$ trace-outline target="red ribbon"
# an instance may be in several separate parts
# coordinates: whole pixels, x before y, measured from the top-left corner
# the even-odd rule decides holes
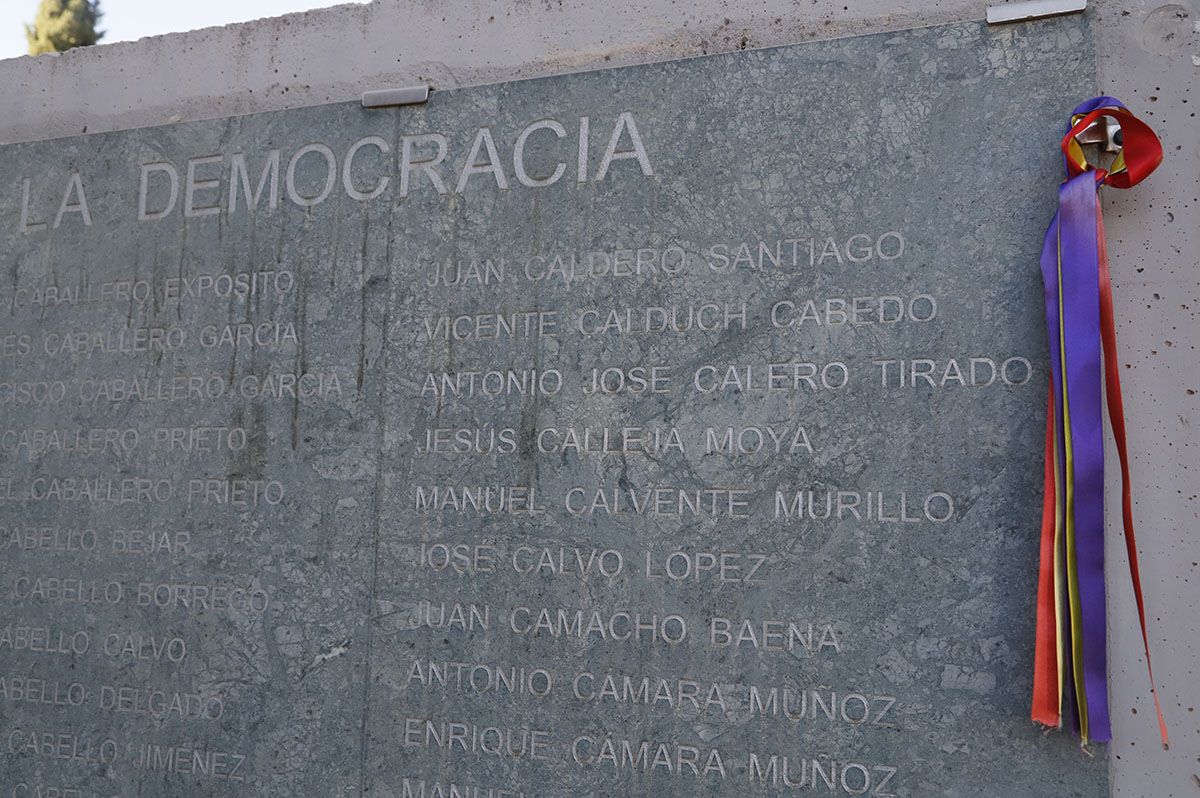
[[[1078,281],[1080,259],[1095,258],[1093,290],[1098,289],[1098,342],[1103,353],[1104,393],[1121,469],[1123,530],[1153,697],[1163,744],[1168,746],[1168,733],[1150,661],[1150,651],[1133,520],[1129,463],[1117,353],[1112,291],[1099,192],[1104,185],[1128,189],[1148,176],[1162,162],[1162,147],[1153,130],[1112,97],[1099,97],[1077,107],[1061,144],[1068,176],[1060,195],[1060,211],[1048,230],[1042,266],[1047,289],[1047,312],[1054,370],[1048,400],[1044,471],[1044,503],[1042,516],[1032,716],[1038,723],[1061,727],[1064,703],[1075,708],[1074,722],[1085,741],[1110,739],[1106,684],[1105,667],[1103,623],[1097,626],[1095,612],[1103,613],[1103,589],[1086,594],[1079,590],[1103,576],[1103,552],[1085,551],[1080,537],[1071,535],[1072,521],[1077,515],[1095,519],[1103,507],[1082,506],[1080,496],[1096,496],[1073,483],[1070,408],[1074,403],[1055,389],[1070,382],[1066,368],[1068,356],[1077,370],[1080,356],[1088,357],[1088,352],[1075,352],[1059,331],[1079,322],[1070,308],[1080,297],[1060,296]],[[1116,121],[1122,130],[1122,149],[1107,171],[1090,164],[1076,138],[1093,123],[1108,117]],[[1095,213],[1091,231],[1078,227],[1083,214]],[[1077,448],[1077,462],[1083,462],[1090,452]],[[1081,203],[1081,185],[1086,185],[1089,198]],[[1086,251],[1067,250],[1076,244],[1086,244]],[[1092,468],[1091,479],[1103,473]],[[1078,435],[1092,432],[1079,428]]]

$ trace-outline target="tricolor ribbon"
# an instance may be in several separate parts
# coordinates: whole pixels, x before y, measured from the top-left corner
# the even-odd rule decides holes
[[[1120,462],[1124,535],[1154,702],[1164,747],[1169,739],[1152,670],[1132,513],[1130,478],[1116,348],[1113,302],[1099,192],[1101,187],[1129,188],[1147,177],[1162,161],[1162,146],[1153,131],[1112,97],[1102,96],[1081,104],[1072,114],[1070,128],[1062,140],[1067,176],[1059,189],[1059,208],[1047,231],[1041,258],[1051,370],[1047,418],[1034,683],[1032,717],[1037,722],[1058,728],[1068,714],[1083,743],[1111,740],[1107,687],[1104,557],[1104,445],[1102,407],[1105,400]],[[1077,137],[1097,120],[1113,119],[1121,126],[1121,150],[1106,170],[1089,162]]]

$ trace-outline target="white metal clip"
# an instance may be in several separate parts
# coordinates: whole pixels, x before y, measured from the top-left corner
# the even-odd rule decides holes
[[[1115,153],[1120,151],[1122,144],[1121,128],[1117,121],[1108,117],[1100,117],[1090,124],[1075,137],[1080,144],[1100,144],[1106,152]]]
[[[1087,8],[1087,0],[1024,0],[1020,2],[988,6],[987,19],[988,24],[1000,24],[1018,22],[1082,12]]]
[[[430,87],[425,85],[407,87],[366,91],[362,96],[362,107],[367,108],[377,108],[402,105],[422,104],[428,100],[430,93]]]

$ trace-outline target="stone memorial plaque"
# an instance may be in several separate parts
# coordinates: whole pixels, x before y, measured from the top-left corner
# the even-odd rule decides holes
[[[1103,796],[1104,758],[1083,756],[1069,735],[1043,735],[1028,719],[1046,371],[1037,255],[1061,168],[1055,147],[1066,113],[1093,85],[1089,24],[1078,16],[1000,28],[962,24],[435,93],[426,105],[372,110],[345,104],[3,147],[0,162],[0,788],[2,797],[297,796],[396,798],[618,796]]]

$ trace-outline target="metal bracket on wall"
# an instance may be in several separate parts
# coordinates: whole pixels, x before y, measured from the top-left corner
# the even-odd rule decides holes
[[[1019,2],[989,6],[987,10],[987,24],[999,24],[1019,22],[1082,12],[1087,8],[1087,0],[1026,0]]]
[[[1120,152],[1123,144],[1123,138],[1119,122],[1109,117],[1102,117],[1091,124],[1075,137],[1080,144],[1100,144],[1105,152],[1114,153]]]
[[[367,91],[362,94],[362,107],[367,108],[378,108],[403,105],[422,104],[428,100],[430,93],[430,85],[419,85],[407,87]]]

